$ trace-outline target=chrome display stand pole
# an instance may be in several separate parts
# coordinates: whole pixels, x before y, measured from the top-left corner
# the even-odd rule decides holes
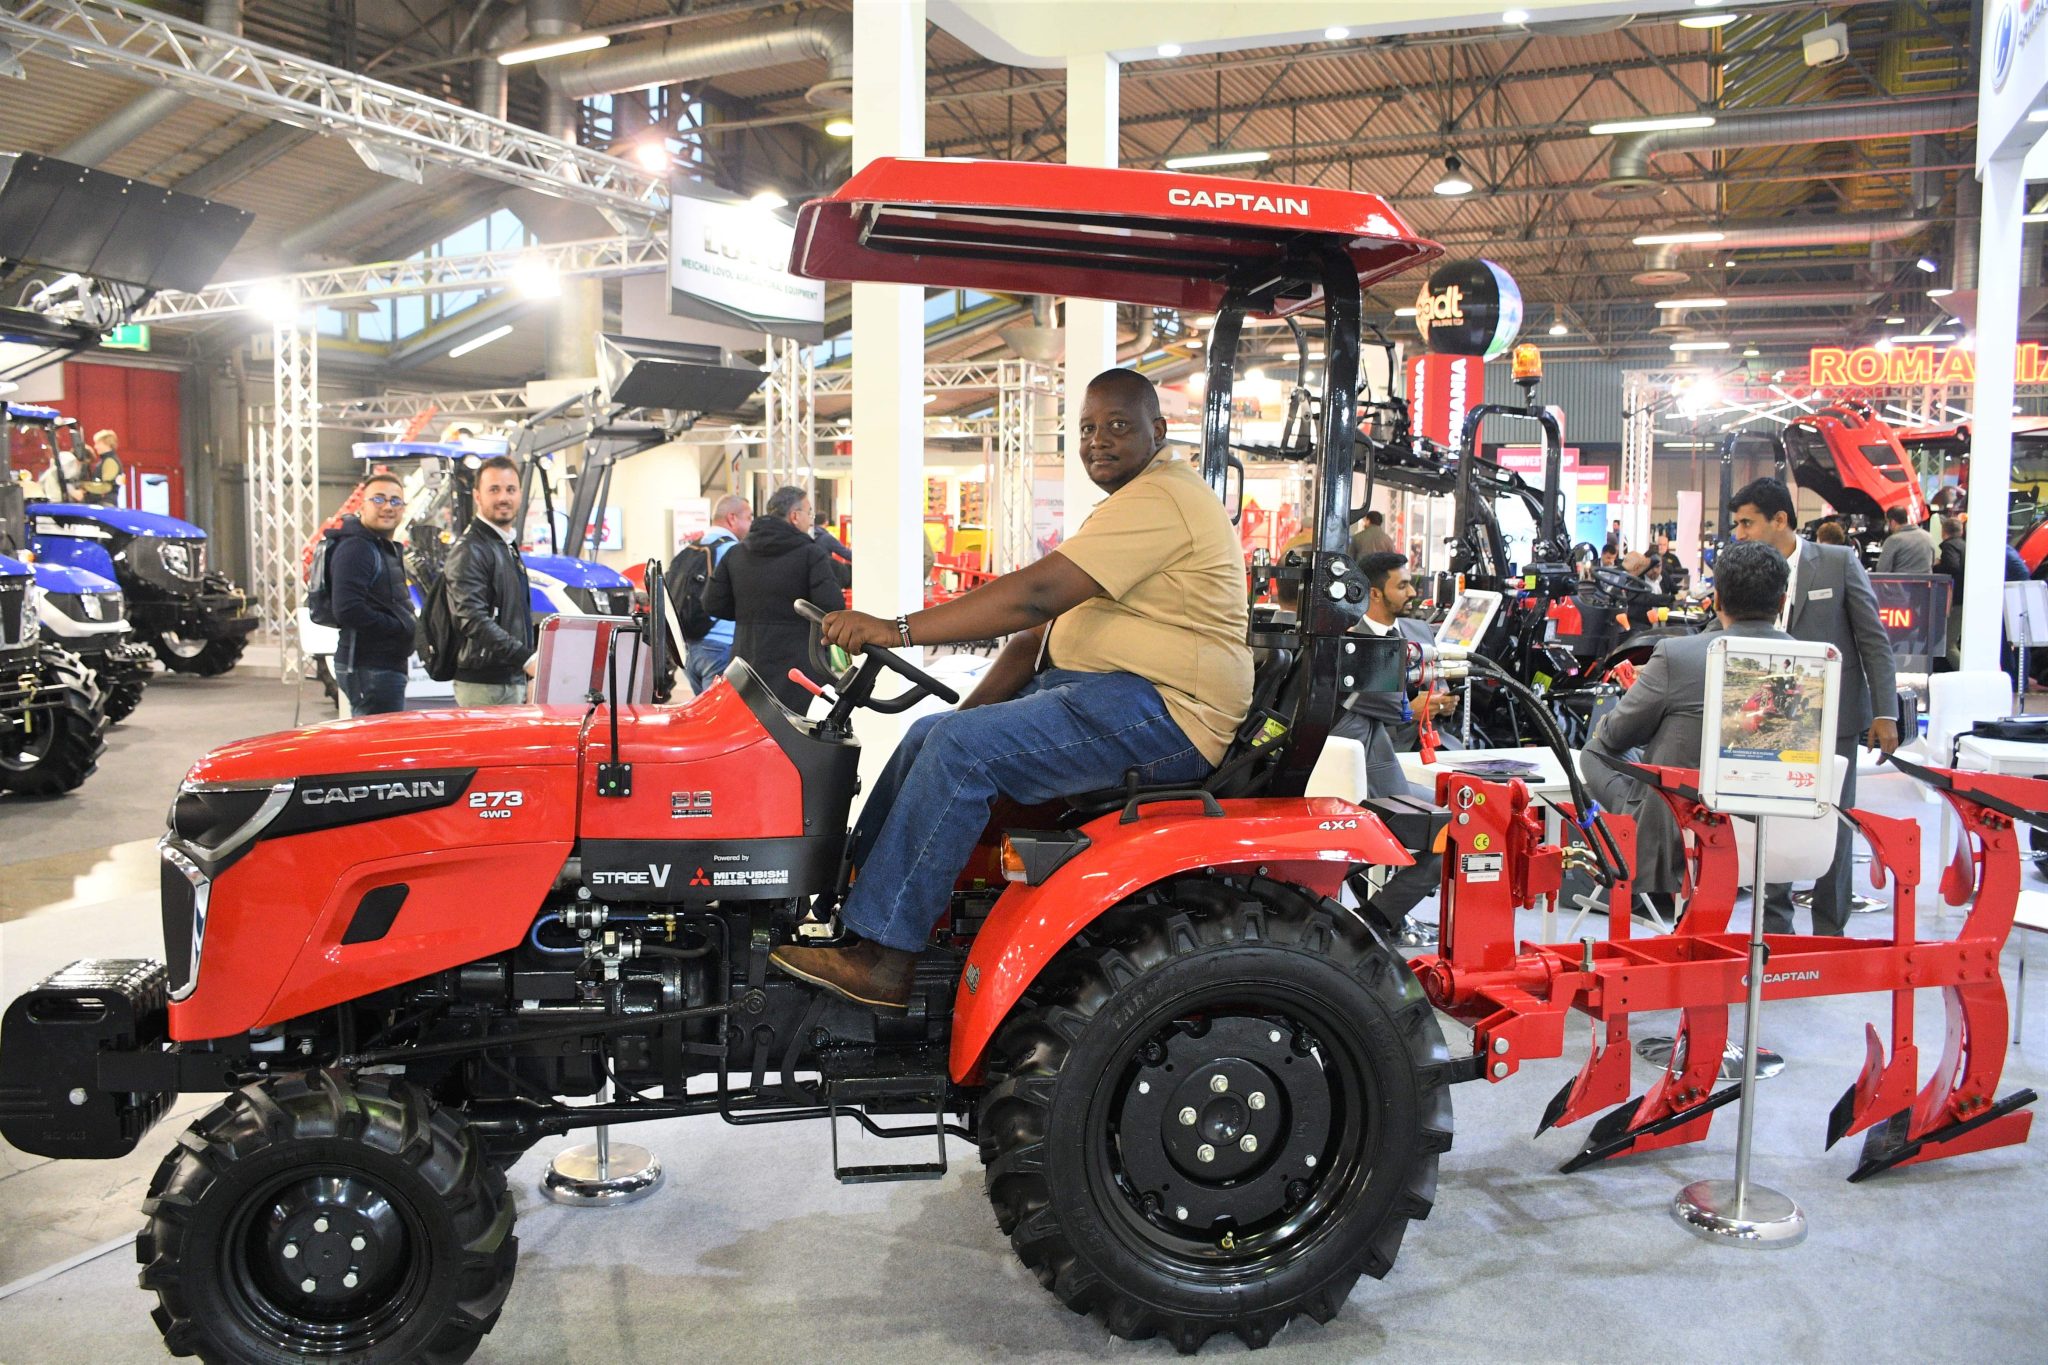
[[[1680,1224],[1704,1240],[1756,1249],[1784,1249],[1802,1242],[1807,1230],[1806,1217],[1791,1198],[1767,1187],[1751,1185],[1750,1172],[1753,1139],[1761,997],[1766,955],[1764,940],[1765,816],[1756,816],[1755,855],[1752,883],[1752,920],[1749,949],[1738,1141],[1734,1181],[1706,1180],[1687,1185],[1673,1200],[1672,1215]]]
[[[594,1131],[594,1141],[569,1147],[557,1154],[540,1181],[541,1193],[553,1203],[578,1207],[613,1206],[635,1202],[656,1192],[664,1177],[660,1162],[649,1150],[634,1143],[611,1143],[608,1125],[598,1125]],[[599,1103],[610,1103],[613,1088],[608,1080],[600,1095]]]

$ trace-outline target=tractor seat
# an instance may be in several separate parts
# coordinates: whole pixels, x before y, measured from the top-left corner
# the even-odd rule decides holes
[[[1281,741],[1289,732],[1308,680],[1294,650],[1279,647],[1256,650],[1254,685],[1246,717],[1224,757],[1209,776],[1199,783],[1140,784],[1131,769],[1122,785],[1071,796],[1066,801],[1068,818],[1062,823],[1073,823],[1122,807],[1125,823],[1135,822],[1139,805],[1166,800],[1201,800],[1214,813],[1221,813],[1216,799],[1252,795],[1261,789],[1283,752]]]

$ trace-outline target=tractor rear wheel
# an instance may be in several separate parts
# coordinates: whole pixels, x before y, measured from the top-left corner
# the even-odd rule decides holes
[[[988,1195],[1017,1255],[1075,1312],[1099,1313],[1112,1333],[1135,1340],[1163,1334],[1185,1353],[1222,1331],[1260,1348],[1299,1312],[1325,1323],[1339,1311],[1361,1274],[1386,1275],[1410,1220],[1426,1217],[1434,1197],[1438,1159],[1453,1137],[1445,1044],[1434,1013],[1397,950],[1337,903],[1269,880],[1186,879],[1157,888],[1114,910],[1057,959],[996,1036],[979,1124]]]
[[[103,703],[92,674],[74,654],[46,649],[42,663],[42,702],[27,726],[0,731],[0,788],[23,796],[48,797],[73,791],[92,775],[105,748]]]
[[[473,1133],[407,1081],[329,1072],[264,1081],[241,1090],[195,1122],[157,1171],[144,1206],[151,1219],[136,1241],[142,1286],[159,1296],[153,1315],[171,1352],[213,1361],[277,1365],[317,1357],[363,1365],[466,1361],[496,1322],[516,1269],[514,1210],[502,1173],[487,1162]]]
[[[235,667],[244,652],[246,641],[244,637],[235,636],[210,639],[186,637],[166,630],[160,633],[152,642],[158,656],[170,671],[209,677],[221,675]]]

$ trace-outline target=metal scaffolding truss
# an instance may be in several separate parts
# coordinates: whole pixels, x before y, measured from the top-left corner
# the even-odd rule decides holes
[[[254,444],[249,465],[247,523],[250,529],[254,586],[262,623],[280,642],[285,681],[296,682],[303,676],[304,660],[300,650],[297,615],[303,593],[299,558],[318,530],[318,412],[317,337],[300,313],[294,320],[274,327],[273,402],[267,413],[252,412],[249,426]]]
[[[1057,373],[1051,366],[1005,358],[973,361],[929,363],[923,368],[926,392],[1000,390],[1012,366],[1023,365],[1024,369],[1015,373],[1022,376],[1018,381],[1029,386],[1057,391],[1059,384]],[[816,376],[815,393],[819,396],[839,396],[852,394],[852,375],[850,366],[821,372]]]
[[[1038,457],[1051,451],[1041,446],[1040,433],[1059,430],[1059,372],[1050,366],[1018,358],[998,362],[996,427],[989,457],[989,483],[985,491],[989,539],[988,567],[999,573],[1015,570],[1036,559],[1033,514],[1035,468]]]
[[[526,399],[523,387],[430,393],[391,393],[369,398],[321,401],[318,410],[319,425],[324,428],[383,433],[395,427],[402,428],[423,417],[454,419],[471,418],[497,423],[513,421],[535,410],[535,405]]]
[[[144,73],[157,83],[185,94],[280,122],[347,139],[366,163],[383,173],[418,182],[427,163],[446,166],[591,206],[622,232],[651,233],[667,214],[666,180],[625,161],[392,85],[117,0],[16,0],[0,9],[0,46],[17,58],[30,53],[126,76]]]
[[[1652,488],[1652,467],[1656,438],[1656,406],[1661,395],[1651,376],[1633,371],[1624,375],[1623,407],[1624,427],[1618,513],[1625,542],[1634,548],[1650,545],[1649,529]]]
[[[772,336],[767,339],[771,369],[763,388],[764,402],[765,460],[771,488],[794,485],[813,491],[816,448],[815,402],[817,377],[809,345]]]
[[[535,279],[620,276],[665,270],[668,252],[665,238],[620,236],[461,255],[379,263],[214,284],[196,293],[169,291],[158,294],[135,317],[142,322],[184,321],[252,312],[274,314],[291,300],[303,306],[451,291],[512,287]]]

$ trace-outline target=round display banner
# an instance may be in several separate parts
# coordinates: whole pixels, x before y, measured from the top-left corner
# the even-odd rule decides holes
[[[1432,352],[1480,356],[1490,359],[1506,351],[1516,339],[1523,319],[1523,304],[1518,285],[1505,269],[1487,259],[1471,258],[1446,262],[1433,272],[1416,299],[1416,326]]]

